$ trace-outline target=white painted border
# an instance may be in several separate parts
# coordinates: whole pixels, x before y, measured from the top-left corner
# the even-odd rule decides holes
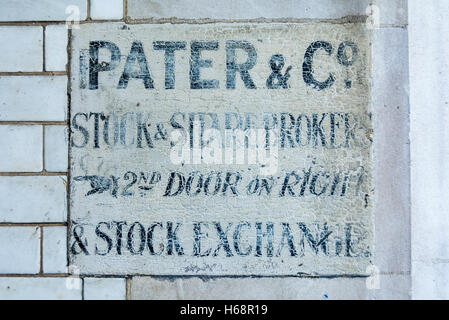
[[[412,211],[412,290],[414,299],[449,299],[449,215],[449,146],[449,85],[449,64],[448,60],[449,50],[449,21],[447,17],[449,10],[449,0],[435,0],[423,8],[423,1],[409,0],[410,28],[409,36],[410,56],[411,146]]]

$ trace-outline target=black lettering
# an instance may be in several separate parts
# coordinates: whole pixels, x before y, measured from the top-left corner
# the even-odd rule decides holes
[[[300,180],[300,178],[294,171],[286,174],[285,177],[284,182],[279,195],[280,197],[284,197],[285,196],[285,192],[288,191],[289,195],[294,196],[295,196],[295,193],[292,187],[298,184]],[[290,182],[290,177],[293,176],[295,180],[296,181]]]
[[[120,51],[118,47],[114,43],[106,41],[91,41],[89,47],[89,52],[90,56],[89,63],[89,89],[94,90],[98,89],[98,72],[110,71],[116,68],[119,63],[120,59]],[[111,55],[110,61],[109,63],[105,62],[99,63],[99,48],[104,48],[110,51]]]
[[[143,47],[141,42],[136,41],[132,43],[131,49],[126,61],[123,73],[119,81],[117,88],[120,89],[126,89],[130,78],[139,79],[143,80],[144,85],[145,89],[154,89],[153,81],[149,71],[148,66]],[[134,65],[137,61],[140,71],[134,71]]]
[[[304,177],[303,178],[303,182],[302,182],[300,187],[300,191],[298,195],[300,197],[304,196],[306,188],[310,178],[311,172],[311,168],[309,168],[306,172],[303,168]]]
[[[246,226],[246,227],[250,228],[251,224],[249,222],[245,222],[237,225],[234,231],[233,237],[234,241],[234,248],[237,254],[241,256],[247,256],[251,253],[252,249],[252,245],[249,245],[246,251],[242,251],[241,246],[240,248],[241,236],[242,228]]]
[[[329,184],[330,175],[328,173],[324,172],[320,173],[322,172],[312,175],[312,179],[311,180],[309,189],[311,194],[318,196],[320,196],[325,193]],[[323,176],[327,181],[326,183],[323,183],[318,180],[319,176]],[[316,187],[317,185],[321,186],[321,190],[318,192]]]
[[[126,112],[122,117],[120,123],[120,140],[122,145],[126,147],[130,146],[134,144],[134,136],[132,139],[130,143],[128,144],[126,140],[127,124],[127,119],[129,115],[132,118],[134,118],[134,113],[132,112]]]
[[[179,256],[184,255],[184,251],[182,247],[179,243],[178,236],[177,238],[177,233],[179,228],[182,224],[181,223],[177,223],[175,229],[173,229],[173,222],[167,222],[167,241],[168,239],[167,248],[167,255],[174,255],[174,249]]]
[[[154,41],[153,46],[154,50],[165,50],[165,89],[175,89],[175,56],[174,54],[176,50],[185,50],[186,46],[186,41]]]
[[[323,113],[319,122],[318,119],[318,114],[313,114],[312,117],[312,124],[313,140],[313,144],[315,147],[318,146],[318,141],[320,141],[322,146],[326,147],[326,143],[325,136],[323,130],[322,123],[327,114]]]
[[[175,172],[171,172],[169,178],[166,190],[164,196],[164,197],[171,196],[176,196],[179,194],[181,194],[184,189],[185,182],[185,178],[184,177],[181,173]],[[177,177],[179,182],[178,187],[176,191],[172,193],[172,189],[175,179],[175,177]]]
[[[208,59],[201,59],[201,51],[206,50],[211,50],[215,51],[218,50],[219,45],[217,41],[191,41],[191,49],[190,72],[190,85],[191,89],[215,89],[219,87],[219,80],[202,80],[200,76],[200,68],[208,68],[212,67],[212,61]]]
[[[92,113],[92,111],[89,115],[89,120],[93,115],[94,117],[94,148],[99,148],[99,120],[100,116],[104,117],[103,113]]]
[[[114,146],[118,143],[119,135],[119,124],[118,117],[114,114],[112,114],[105,117],[104,125],[103,136],[105,143],[109,146]],[[111,116],[113,119],[113,143],[110,142],[109,135],[109,125],[111,120]]]
[[[140,223],[138,222],[134,222],[130,227],[130,228],[128,232],[127,243],[128,249],[133,255],[142,254],[144,250],[146,242],[146,234],[144,226]],[[135,241],[134,240],[134,228],[137,226],[139,229],[139,249],[135,252],[134,245]]]
[[[248,70],[252,69],[256,65],[257,59],[257,53],[255,48],[250,42],[246,41],[236,41],[230,40],[226,42],[226,67],[227,65],[226,74],[227,77],[226,86],[227,89],[235,89],[236,85],[235,83],[236,73],[239,72],[242,79],[246,88],[251,89],[256,89],[255,85],[249,74]],[[236,64],[236,49],[243,49],[247,53],[248,57],[247,61],[241,64]]]
[[[136,114],[137,128],[137,148],[142,148],[142,133],[144,134],[145,140],[149,148],[154,148],[150,133],[148,132],[147,125],[149,128],[150,124],[146,125],[149,117],[148,115],[145,121],[142,120],[142,116],[141,112]]]
[[[200,172],[196,171],[190,173],[186,183],[185,190],[188,196],[195,196],[202,192],[201,191],[203,186],[203,176]],[[197,174],[198,176],[198,182],[197,182],[195,191],[192,194],[191,191],[192,184]]]
[[[129,191],[129,190],[133,185],[137,183],[137,177],[136,173],[129,171],[125,173],[124,178],[125,181],[131,180],[131,182],[126,185],[123,189],[122,194],[122,196],[131,196],[134,194],[133,191]]]
[[[290,73],[289,73],[293,66],[288,66],[284,74],[281,73],[282,69],[284,68],[285,62],[283,55],[277,54],[272,56],[269,62],[270,67],[272,71],[266,82],[267,89],[276,89],[280,88],[287,89],[289,88],[288,81],[290,77]]]
[[[262,223],[258,222],[254,225],[256,225],[256,252],[254,256],[259,257],[263,256],[262,251],[262,241],[265,236],[267,239],[267,257],[273,257],[273,253],[274,249],[273,247],[274,229],[274,224],[270,222],[266,222],[266,232],[262,232]]]
[[[336,81],[332,73],[330,73],[328,78],[323,82],[316,80],[313,75],[313,59],[314,55],[317,50],[322,49],[330,56],[333,52],[333,48],[331,44],[327,42],[322,41],[318,41],[312,43],[307,49],[304,57],[303,68],[303,78],[306,84],[318,90],[322,90],[331,86]]]
[[[216,195],[219,191],[221,187],[221,172],[211,172],[206,179],[204,183],[204,191],[206,195]],[[216,176],[215,187],[214,191],[211,193],[210,194],[209,187],[210,183],[214,176]]]
[[[291,256],[297,256],[297,253],[294,245],[293,238],[290,227],[288,223],[282,223],[283,230],[280,244],[278,249],[277,256],[281,256],[282,250],[286,244],[285,239],[287,242],[289,251]]]
[[[223,247],[225,251],[227,257],[229,257],[233,256],[227,237],[227,234],[231,227],[232,223],[228,223],[228,225],[225,231],[224,232],[219,222],[214,222],[214,225],[216,229],[217,233],[219,237],[219,243],[217,247],[213,252],[213,256],[217,256],[219,251],[220,251],[221,247]]]
[[[340,64],[347,67],[353,65],[356,60],[358,56],[358,48],[356,44],[354,42],[350,41],[345,41],[340,44],[338,50],[337,55],[337,59]],[[352,87],[352,83],[349,79],[345,79],[345,87],[348,89]],[[351,49],[351,58],[350,60],[347,54],[346,51],[347,47]]]
[[[302,232],[302,237],[300,243],[302,254],[301,256],[304,256],[304,251],[305,239],[315,254],[318,254],[320,246],[325,255],[329,255],[327,244],[328,238],[332,233],[332,231],[329,231],[326,222],[324,225],[322,231],[317,230],[317,231],[314,237],[309,229],[304,223],[298,223],[299,228]],[[320,227],[317,225],[317,229]]]
[[[303,114],[300,114],[297,119],[296,122],[296,141],[297,143],[300,147],[309,145],[309,144],[311,140],[311,124],[310,120],[308,116]],[[301,138],[301,137],[303,133],[304,131],[306,134],[306,138],[304,143]],[[305,119],[306,130],[303,126],[303,119]]]
[[[87,249],[88,243],[87,239],[83,240],[82,238],[84,233],[84,227],[81,225],[75,225],[73,229],[73,236],[75,241],[72,244],[70,249],[72,254],[75,255],[79,254],[82,252],[86,255],[90,255]],[[80,249],[81,250],[76,250],[76,246]]]
[[[120,255],[122,254],[122,249],[123,231],[123,226],[128,224],[124,221],[118,221],[120,222],[115,222],[116,226],[116,246],[117,254]]]
[[[293,148],[295,147],[294,141],[292,135],[293,135],[291,131],[295,126],[295,119],[293,115],[289,113],[281,113],[281,121],[280,140],[281,148],[285,148],[285,138],[287,138],[290,147]],[[286,116],[288,116],[290,121],[290,123],[288,127],[286,125]]]
[[[242,178],[240,173],[238,172],[235,173],[227,172],[226,176],[225,181],[223,184],[222,193],[225,196],[228,188],[229,187],[232,192],[232,195],[237,196],[238,196],[237,186],[239,182]]]

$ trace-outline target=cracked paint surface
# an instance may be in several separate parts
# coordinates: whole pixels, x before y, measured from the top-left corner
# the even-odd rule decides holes
[[[84,274],[221,275],[363,275],[372,258],[373,248],[371,153],[372,137],[370,106],[370,32],[360,23],[320,23],[168,25],[127,25],[120,23],[81,25],[79,30],[73,30],[71,49],[72,93],[71,100],[70,262]]]

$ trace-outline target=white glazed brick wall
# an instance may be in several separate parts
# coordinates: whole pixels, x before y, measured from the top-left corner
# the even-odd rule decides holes
[[[30,274],[38,274],[40,270],[40,242],[41,236],[39,227],[8,227],[0,227],[0,243],[9,245],[4,245],[0,246],[0,274],[19,274],[23,273]]]
[[[42,235],[43,251],[43,272],[46,273],[56,274],[59,273],[67,273],[67,228],[55,226],[56,227],[44,227]]]
[[[0,71],[6,72],[29,71],[41,71],[43,63],[42,49],[43,45],[43,28],[40,26],[2,26],[0,29],[0,43],[9,45],[2,45],[2,48],[0,64]]]
[[[350,13],[361,15],[366,13],[366,3],[373,3],[380,8],[380,24],[393,27],[407,25],[406,0],[345,1],[338,4],[331,0],[305,1],[291,1],[265,2],[275,7],[264,8],[261,1],[233,1],[233,6],[220,7],[220,1],[192,1],[195,5],[186,7],[181,4],[174,5],[172,1],[127,0],[127,8],[118,0],[0,0],[0,43],[9,43],[0,50],[0,174],[0,242],[10,246],[0,246],[0,299],[82,299],[122,299],[126,297],[127,280],[120,278],[67,278],[67,201],[67,136],[61,134],[67,126],[67,31],[63,23],[69,15],[79,14],[80,21],[95,23],[95,19],[121,19],[124,15],[131,19],[171,17],[186,18],[208,18],[227,19],[231,7],[243,15],[235,19],[279,18],[273,14],[295,18],[339,18]],[[413,277],[414,285],[413,297],[421,298],[432,297],[441,298],[448,297],[446,283],[438,281],[438,270],[426,260],[421,269],[418,253],[427,251],[418,247],[414,252],[414,265],[420,274]],[[416,230],[423,233],[433,232],[427,214],[431,209],[422,210],[420,225],[425,225],[430,230]],[[411,0],[414,20],[418,19],[423,3]],[[250,6],[257,15],[247,15],[245,10],[236,10],[237,6]],[[421,154],[420,141],[415,141],[411,156]],[[437,289],[428,284],[441,283]],[[432,274],[431,278],[424,277],[423,273]],[[416,23],[415,34],[421,26]],[[422,208],[426,208],[427,202],[423,202]],[[421,93],[417,89],[415,97]],[[434,154],[423,153],[430,157]]]
[[[68,130],[67,126],[63,125],[50,125],[45,127],[44,135],[45,147],[44,162],[45,170],[49,172],[67,172],[68,166]]]
[[[66,222],[67,216],[66,190],[67,178],[64,176],[0,176],[0,193],[4,200],[0,201],[0,222],[5,223],[62,223]]]
[[[122,0],[91,0],[91,12],[90,14],[92,19],[123,19],[123,10],[124,6]]]
[[[67,62],[67,52],[66,47],[68,40],[68,34],[67,29],[65,25],[49,25],[45,27],[45,65],[44,67],[45,71],[65,71]]]
[[[5,244],[0,246],[0,299],[83,299],[126,299],[126,278],[100,278],[88,277],[83,279],[76,275],[76,270],[67,271],[67,239],[68,141],[68,60],[67,49],[69,32],[64,22],[79,15],[80,23],[93,23],[97,20],[121,20],[124,15],[124,4],[122,0],[13,0],[0,0],[0,43],[9,43],[0,50],[0,154],[0,196],[0,243]]]
[[[65,121],[67,112],[67,77],[64,75],[35,75],[27,76],[15,75],[13,76],[0,76],[0,121]],[[0,58],[4,55],[0,51]]]

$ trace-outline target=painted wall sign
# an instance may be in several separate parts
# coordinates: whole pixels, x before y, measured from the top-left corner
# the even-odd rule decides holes
[[[372,132],[370,111],[370,35],[362,24],[303,23],[299,24],[279,24],[127,25],[119,23],[81,25],[79,30],[73,30],[71,48],[71,98],[70,263],[84,274],[215,275],[363,275],[372,258],[373,241],[371,163]]]

